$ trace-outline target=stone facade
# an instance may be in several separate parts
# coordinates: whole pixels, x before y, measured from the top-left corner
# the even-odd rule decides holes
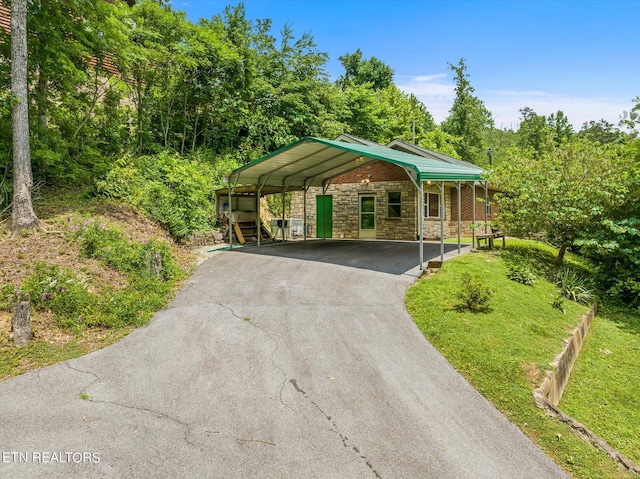
[[[364,194],[376,196],[376,239],[414,241],[418,239],[418,230],[417,217],[418,199],[417,190],[403,169],[390,163],[380,161],[372,163],[334,179],[325,193],[333,197],[333,217],[332,238],[359,238],[359,196]],[[445,216],[444,231],[445,237],[457,237],[457,191],[455,186],[445,183]],[[470,185],[462,185],[461,190],[461,236],[472,236],[472,190]],[[322,187],[311,187],[307,193],[307,237],[316,237],[316,197],[322,194]],[[424,217],[424,238],[428,240],[440,240],[440,218]],[[304,218],[303,191],[291,192],[291,218]],[[396,218],[388,215],[388,192],[401,192],[401,216]],[[476,222],[484,222],[484,189],[476,185]],[[439,187],[426,181],[424,185],[425,199],[425,213],[429,211],[427,204],[429,193],[439,194]],[[489,191],[490,211],[489,220],[493,220],[496,207],[492,202],[494,191]]]

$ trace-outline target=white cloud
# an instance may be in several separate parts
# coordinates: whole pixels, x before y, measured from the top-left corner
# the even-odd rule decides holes
[[[508,90],[496,90],[476,91],[476,95],[485,102],[486,106],[492,114],[497,128],[518,128],[521,115],[519,110],[525,107],[530,107],[539,115],[549,115],[561,109],[578,131],[584,122],[603,119],[616,125],[622,112],[631,108],[633,104],[625,98],[579,97],[538,90],[522,91],[510,89]],[[414,94],[425,104],[438,124],[447,117],[455,96],[453,82],[446,80],[447,74],[398,77],[398,87],[403,91]]]
[[[407,76],[401,77],[397,85],[399,89],[407,93],[412,93],[425,104],[437,123],[440,123],[446,117],[455,97],[454,88],[454,84],[446,81],[447,74],[443,73],[439,74],[427,75],[409,77]]]

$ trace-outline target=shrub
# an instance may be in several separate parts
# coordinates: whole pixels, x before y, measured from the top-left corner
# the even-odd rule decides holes
[[[459,308],[477,312],[482,311],[487,311],[489,302],[495,291],[479,279],[472,276],[468,273],[464,273],[462,276],[462,290],[456,295],[461,302]]]
[[[532,286],[536,280],[536,275],[530,267],[524,264],[514,264],[509,266],[509,270],[507,275],[509,279],[528,286]]]
[[[140,207],[167,229],[174,239],[180,242],[196,231],[205,231],[211,229],[214,219],[213,197],[214,191],[213,171],[207,163],[201,161],[182,158],[177,155],[163,152],[156,155],[139,157],[124,157],[117,161],[112,169],[103,180],[98,181],[96,185],[98,193],[110,197],[123,199],[132,204]]]
[[[33,273],[26,278],[16,293],[21,292],[23,296],[27,295],[34,309],[42,311],[50,309],[57,323],[62,326],[68,326],[80,323],[90,314],[96,303],[97,297],[89,292],[84,284],[77,279],[73,271],[39,261],[35,266]]]
[[[128,240],[120,229],[108,226],[97,221],[85,223],[77,232],[82,252],[85,256],[101,260],[123,273],[136,276],[155,276],[149,267],[149,258],[156,253],[160,254],[162,266],[158,280],[168,280],[176,278],[180,275],[180,270],[177,266],[166,243],[158,240],[152,239],[145,243],[138,243]]]
[[[560,295],[570,300],[584,304],[590,304],[595,298],[592,281],[582,276],[570,268],[564,267],[556,274],[556,284],[559,289]]]

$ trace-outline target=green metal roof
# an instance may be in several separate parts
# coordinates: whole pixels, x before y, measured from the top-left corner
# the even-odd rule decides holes
[[[227,183],[266,186],[280,186],[285,185],[289,187],[322,186],[324,182],[375,161],[383,161],[395,164],[407,170],[416,181],[481,181],[482,170],[448,163],[435,159],[422,157],[381,146],[363,145],[310,137],[305,137],[300,140],[262,157],[232,171],[226,178]]]

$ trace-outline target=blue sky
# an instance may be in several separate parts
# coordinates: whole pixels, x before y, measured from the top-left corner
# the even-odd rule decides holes
[[[562,109],[577,129],[584,121],[604,119],[617,124],[620,114],[633,106],[632,100],[640,94],[640,0],[306,0],[244,0],[248,19],[271,18],[276,35],[285,23],[290,22],[297,36],[307,31],[312,34],[320,50],[329,53],[328,72],[333,80],[343,72],[338,57],[360,48],[366,58],[374,56],[391,66],[395,72],[395,83],[403,90],[417,95],[425,104],[438,123],[445,118],[453,100],[453,76],[447,65],[465,57],[472,86],[492,113],[497,127],[517,127],[521,108],[528,106],[545,116]],[[173,8],[185,11],[192,22],[221,13],[225,6],[239,3],[220,0],[172,0]]]

